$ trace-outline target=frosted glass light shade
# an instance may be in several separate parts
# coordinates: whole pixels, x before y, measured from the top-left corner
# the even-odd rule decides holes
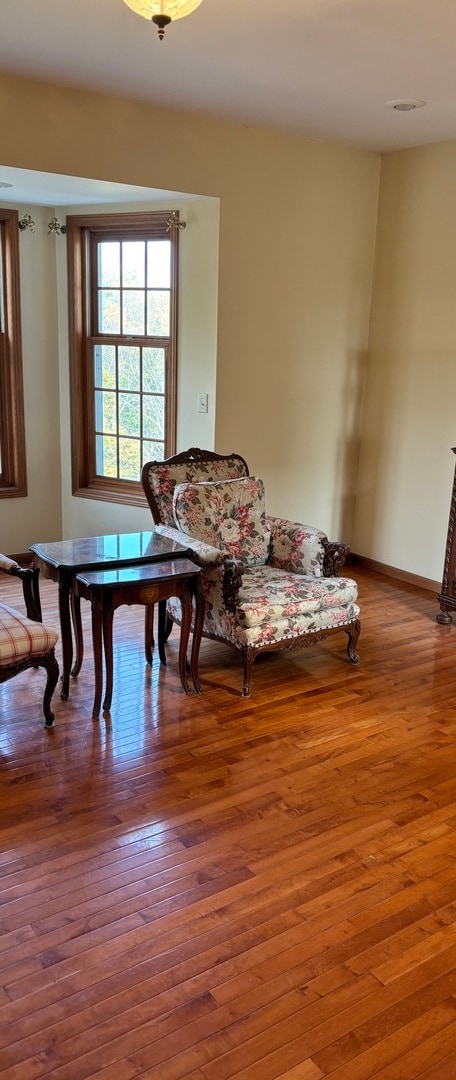
[[[157,16],[163,16],[172,21],[174,21],[190,14],[201,4],[202,0],[124,0],[128,7],[141,16],[149,20]]]

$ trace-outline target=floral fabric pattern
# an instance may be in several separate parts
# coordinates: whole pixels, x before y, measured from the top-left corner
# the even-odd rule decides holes
[[[233,457],[223,461],[213,461],[170,466],[165,464],[150,469],[148,478],[150,486],[161,512],[161,523],[175,527],[176,525],[173,510],[173,495],[176,484],[219,481],[238,478],[245,475],[245,470],[241,463]]]
[[[173,501],[173,512],[179,528],[203,542],[219,549],[226,555],[241,559],[245,566],[264,565],[269,556],[270,529],[265,510],[265,495],[263,481],[255,477],[208,483],[176,484]]]
[[[269,521],[271,529],[271,550],[268,564],[277,568],[299,574],[310,574],[321,578],[324,553],[323,541],[327,540],[326,534],[320,530],[283,519],[270,517]]]
[[[343,628],[358,619],[360,610],[356,603],[357,587],[355,582],[347,578],[320,579],[320,593],[306,603],[307,587],[319,583],[314,580],[302,579],[301,598],[296,593],[297,584],[291,582],[289,574],[280,579],[277,571],[271,571],[268,567],[246,569],[239,593],[236,614],[232,615],[227,611],[223,597],[223,567],[212,567],[205,572],[203,580],[206,604],[204,632],[216,638],[229,641],[239,647],[247,646],[260,649],[267,644],[286,643],[303,636],[338,627]],[[172,599],[167,604],[172,618],[180,620],[181,614],[179,601]],[[327,588],[337,584],[337,589]]]
[[[239,649],[260,651],[266,647],[286,647],[335,629],[359,632],[358,588],[351,578],[322,575],[327,535],[318,529],[265,514],[264,485],[255,477],[218,478],[211,467],[211,477],[184,476],[186,469],[176,470],[166,478],[164,465],[157,495],[166,524],[156,526],[157,531],[187,546],[191,558],[205,569],[202,578],[205,597],[204,635],[227,642]],[[236,595],[227,584],[227,570],[223,561],[227,557],[240,561],[241,572]],[[172,598],[168,602],[168,612],[177,623],[182,618],[179,600]],[[227,608],[234,601],[234,611]]]
[[[237,609],[237,619],[242,626],[250,627],[272,622],[278,619],[291,619],[297,616],[310,614],[318,614],[355,602],[357,598],[357,587],[354,581],[345,577],[317,578],[311,576],[292,574],[266,566],[260,569],[252,568],[245,572],[239,595]]]

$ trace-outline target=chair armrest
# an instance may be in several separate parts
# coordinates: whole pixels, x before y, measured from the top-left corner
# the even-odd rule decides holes
[[[340,542],[330,542],[326,540],[324,544],[325,551],[323,561],[323,576],[326,577],[336,576],[339,570],[344,564],[349,551],[348,545]]]
[[[236,610],[237,598],[243,575],[244,565],[241,560],[223,554],[221,550],[199,541],[182,531],[166,525],[157,524],[155,528],[156,532],[173,540],[188,548],[189,555],[199,565],[208,572],[210,580],[221,582],[224,603],[228,611],[233,615]]]
[[[285,519],[268,517],[268,521],[271,529],[271,541],[268,565],[291,572],[318,577],[334,576],[343,564],[348,548],[343,544],[330,542],[322,530]]]
[[[26,608],[27,616],[30,620],[41,622],[42,618],[41,606],[38,581],[39,575],[39,569],[35,568],[23,568],[15,561],[0,553],[0,570],[12,576],[18,577],[22,582],[24,600]]]
[[[223,580],[222,584],[224,601],[226,608],[229,613],[234,615],[236,612],[238,595],[242,580],[244,569],[244,565],[240,559],[224,556],[223,559]]]
[[[197,540],[184,532],[171,526],[156,524],[155,531],[161,535],[169,538],[186,547],[196,563],[203,567],[218,565],[222,564],[223,556],[221,551],[216,548]]]

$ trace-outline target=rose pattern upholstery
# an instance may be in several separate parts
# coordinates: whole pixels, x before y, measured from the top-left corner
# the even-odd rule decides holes
[[[265,564],[269,555],[270,529],[265,510],[265,495],[263,481],[254,477],[248,477],[209,483],[189,483],[176,485],[173,498],[173,514],[179,528],[198,539],[236,558],[242,559],[245,565]]]
[[[180,455],[176,455],[177,460],[172,462],[168,459],[163,462],[154,461],[146,463],[143,468],[142,481],[144,489],[149,500],[154,499],[159,512],[158,518],[154,515],[156,521],[172,526],[176,525],[173,509],[173,499],[174,489],[177,484],[234,479],[246,475],[248,471],[245,461],[237,455],[228,455],[223,457],[207,452],[202,454],[202,460],[193,460],[193,455],[202,453],[197,451],[187,451],[187,455],[192,455],[192,460],[179,462]]]
[[[313,644],[336,631],[344,631],[348,636],[347,654],[352,665],[359,662],[356,646],[360,631],[357,583],[349,578],[335,576],[335,571],[341,564],[346,552],[345,545],[331,544],[322,530],[258,513],[264,493],[264,487],[258,478],[247,477],[235,483],[176,482],[173,489],[173,517],[177,525],[185,524],[185,531],[163,523],[157,524],[157,531],[187,545],[196,561],[204,567],[205,615],[203,635],[229,644],[240,653],[243,665],[243,696],[249,696],[251,667],[260,651]],[[172,619],[179,622],[180,614],[177,603],[170,599],[167,608]],[[264,519],[264,533],[262,538],[255,537],[249,553],[249,529],[256,533]],[[257,562],[258,551],[267,549],[266,563]],[[243,486],[243,498],[239,498],[239,486]]]

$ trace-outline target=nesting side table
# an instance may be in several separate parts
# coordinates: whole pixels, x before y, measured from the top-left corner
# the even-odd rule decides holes
[[[50,578],[58,583],[59,593],[59,607],[63,661],[61,698],[65,700],[69,697],[70,673],[76,678],[81,668],[83,656],[83,641],[79,599],[74,593],[73,586],[76,575],[91,570],[107,570],[122,566],[137,566],[188,556],[188,549],[153,531],[122,534],[114,534],[47,543],[34,543],[29,549],[33,554],[33,565],[39,569],[44,578]],[[146,615],[146,650],[151,634],[151,620]],[[71,622],[72,613],[75,635],[76,659],[73,667],[73,642]]]
[[[201,690],[198,674],[198,661],[204,615],[204,598],[201,580],[201,568],[186,559],[177,559],[172,561],[80,573],[76,575],[74,582],[75,595],[89,600],[91,605],[95,684],[94,702],[92,715],[95,720],[100,714],[103,678],[102,649],[104,645],[106,681],[103,709],[108,712],[111,704],[113,687],[113,662],[112,631],[114,611],[123,604],[148,606],[157,602],[164,613],[164,602],[171,596],[181,599],[182,615],[179,654],[179,668],[181,684],[186,694],[192,691],[187,679],[186,664],[187,651],[192,617],[192,601],[195,605],[194,627],[190,669],[194,691],[199,694]],[[164,616],[159,621],[159,653],[161,661],[165,663],[164,646]]]

